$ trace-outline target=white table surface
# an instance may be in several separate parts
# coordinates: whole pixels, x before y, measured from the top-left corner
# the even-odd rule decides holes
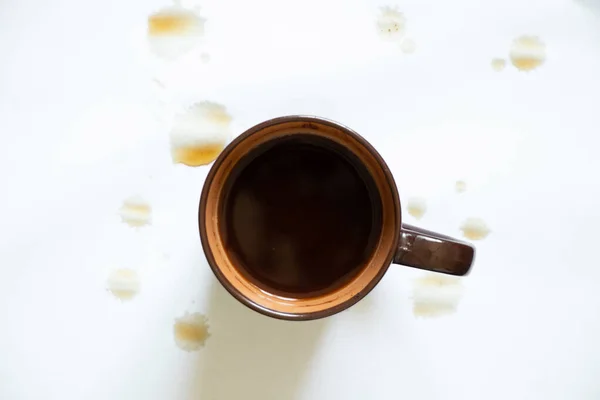
[[[381,2],[358,1],[205,0],[200,3],[207,25],[203,50],[212,58],[206,65],[192,55],[171,63],[156,59],[146,48],[146,16],[169,3],[158,1],[1,0],[0,13],[0,399],[124,399],[313,399],[600,399],[600,234],[600,4],[599,0],[405,1],[396,3],[407,19],[407,35],[415,39],[416,52],[408,56],[376,34],[375,23]],[[332,118],[358,131],[380,151],[394,173],[403,202],[414,195],[427,199],[428,211],[419,222],[405,213],[403,221],[459,237],[462,220],[476,216],[487,222],[493,233],[477,244],[478,256],[455,313],[435,318],[415,317],[412,309],[414,281],[425,273],[393,265],[377,288],[356,307],[326,320],[292,323],[268,319],[241,306],[218,285],[204,258],[197,233],[197,202],[208,167],[193,168],[171,164],[168,142],[168,114],[200,99],[220,102],[232,113],[235,134],[268,118],[299,112]],[[528,74],[510,66],[498,73],[489,66],[493,57],[507,57],[511,40],[522,34],[538,35],[548,47],[546,63]],[[212,332],[203,349],[188,353],[175,346],[173,322],[187,311],[206,314]],[[135,268],[141,276],[141,293],[130,302],[120,302],[105,290],[107,276],[113,268]],[[117,211],[124,199],[136,193],[153,205],[153,225],[135,230],[121,223]],[[469,185],[464,195],[455,194],[454,183],[461,178]],[[167,89],[160,89],[152,80],[157,77]]]

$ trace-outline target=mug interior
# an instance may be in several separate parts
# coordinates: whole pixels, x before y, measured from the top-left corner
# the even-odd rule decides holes
[[[396,249],[400,227],[400,206],[394,181],[380,156],[364,139],[349,129],[329,121],[311,117],[283,117],[263,123],[250,129],[233,141],[221,154],[211,169],[204,186],[199,209],[199,223],[201,240],[208,261],[218,279],[231,294],[247,306],[266,315],[284,319],[306,320],[318,318],[333,314],[351,306],[367,294],[381,278],[390,264]],[[232,185],[249,164],[258,157],[276,146],[289,141],[309,143],[342,154],[361,174],[375,205],[374,225],[369,238],[368,251],[358,266],[333,285],[323,288],[301,292],[282,290],[258,278],[249,272],[232,249],[225,225],[228,220],[227,201]]]

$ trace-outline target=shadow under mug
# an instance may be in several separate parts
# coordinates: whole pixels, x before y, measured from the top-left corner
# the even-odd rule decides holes
[[[475,249],[471,245],[443,235],[402,223],[399,195],[392,174],[379,154],[365,139],[347,127],[322,118],[302,116],[286,116],[264,122],[249,129],[227,146],[214,163],[204,183],[199,206],[199,227],[202,246],[210,267],[220,282],[231,295],[248,307],[267,316],[290,320],[312,320],[332,315],[348,308],[368,294],[382,278],[391,263],[442,273],[461,276],[467,274],[474,260]],[[352,162],[366,172],[372,184],[369,190],[374,191],[379,203],[379,220],[368,259],[362,263],[358,272],[342,285],[310,296],[283,295],[274,288],[270,290],[269,285],[252,278],[240,264],[227,240],[224,224],[225,203],[233,180],[260,153],[260,149],[272,147],[274,143],[301,135],[305,138],[313,138],[320,143],[328,143],[342,149],[351,156]]]

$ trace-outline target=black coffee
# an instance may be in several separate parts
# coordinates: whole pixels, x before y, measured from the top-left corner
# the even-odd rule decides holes
[[[263,288],[296,296],[334,289],[356,275],[365,265],[373,250],[381,220],[381,202],[375,190],[368,190],[375,185],[359,163],[349,161],[353,156],[333,142],[306,136],[294,136],[294,138],[281,141],[260,154],[247,156],[251,161],[239,171],[233,174],[229,183],[221,229],[228,250],[242,267],[245,274]]]

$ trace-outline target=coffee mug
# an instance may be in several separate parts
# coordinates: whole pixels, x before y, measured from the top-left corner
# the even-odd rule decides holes
[[[392,263],[453,275],[466,275],[473,262],[475,250],[472,246],[447,236],[402,223],[399,195],[392,174],[379,154],[367,141],[349,128],[322,118],[303,116],[287,116],[267,121],[251,128],[231,142],[216,159],[204,183],[199,206],[199,227],[202,246],[211,269],[228,292],[245,305],[267,316],[290,320],[312,320],[332,315],[348,308],[367,295],[380,280]]]

